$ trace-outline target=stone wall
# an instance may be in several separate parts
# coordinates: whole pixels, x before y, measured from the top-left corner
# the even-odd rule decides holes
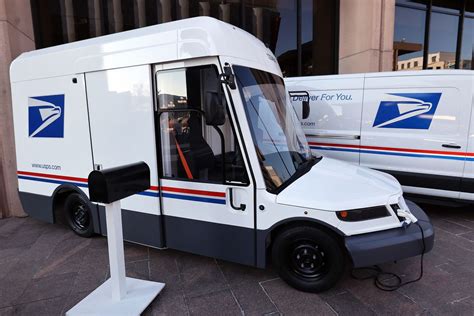
[[[18,56],[21,52],[33,50],[35,47],[30,4],[30,0],[0,0],[0,218],[11,216],[23,216],[24,214],[18,197],[17,190],[16,164],[11,99],[11,93],[9,81],[9,67],[12,60]]]
[[[353,73],[387,71],[391,71],[393,66],[393,47],[395,8],[395,0],[340,0],[340,26],[339,49],[339,73]]]

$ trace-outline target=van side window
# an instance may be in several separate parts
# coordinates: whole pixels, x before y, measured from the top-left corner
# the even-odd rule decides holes
[[[213,65],[208,65],[161,71],[156,73],[157,99],[161,113],[160,118],[161,151],[162,163],[162,175],[166,178],[181,179],[215,183],[236,182],[247,184],[249,181],[242,156],[228,112],[228,107],[219,81],[217,68]],[[204,103],[209,95],[221,96],[225,111],[225,122],[215,127],[206,124],[204,113]]]

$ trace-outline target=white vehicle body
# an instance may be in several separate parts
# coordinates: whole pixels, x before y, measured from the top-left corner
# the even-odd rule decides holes
[[[11,64],[11,77],[20,197],[26,211],[32,216],[51,222],[57,219],[64,196],[70,192],[78,192],[88,197],[87,176],[95,168],[109,168],[140,161],[146,162],[151,170],[151,189],[121,201],[125,240],[160,248],[167,247],[260,267],[265,267],[267,250],[274,232],[288,223],[311,223],[325,227],[341,237],[356,267],[420,254],[420,236],[418,228],[404,229],[409,220],[398,219],[394,205],[401,210],[414,213],[423,224],[428,250],[432,248],[433,230],[425,214],[416,205],[404,202],[400,185],[393,177],[365,168],[326,158],[318,159],[306,158],[313,163],[307,170],[283,185],[272,167],[267,166],[265,171],[280,190],[269,189],[253,137],[252,129],[261,126],[261,116],[277,115],[269,108],[276,105],[258,96],[259,112],[250,119],[245,106],[259,85],[243,86],[244,74],[258,74],[281,81],[282,74],[273,54],[255,37],[235,27],[211,18],[202,17],[167,23],[22,54]],[[222,83],[227,111],[225,124],[218,126],[225,136],[224,156],[219,136],[211,126],[200,123],[202,127],[195,129],[190,103],[198,99],[188,91],[214,93],[199,87],[208,84],[214,68],[221,75],[230,64],[237,79],[237,89]],[[223,161],[235,178],[220,181],[206,180],[216,176],[210,166],[195,171],[194,166],[209,163],[206,159],[187,161],[193,150],[179,144],[178,136],[192,137],[203,132],[209,157],[216,166],[223,156],[241,157]],[[335,212],[380,207],[387,211],[387,216],[369,220],[350,222],[340,220]],[[93,204],[94,232],[105,235],[104,207]],[[307,144],[296,120],[292,123],[294,112],[287,110],[286,127],[295,130],[293,142]],[[371,238],[378,238],[378,234],[387,234],[386,243],[357,248]],[[45,109],[40,121],[37,112],[39,105]],[[179,108],[188,114],[180,116],[172,111]],[[277,102],[290,106],[288,96]]]
[[[303,99],[309,99],[310,115],[300,121],[312,149],[326,156],[343,160],[389,173],[396,177],[402,185],[405,193],[432,198],[444,198],[474,202],[474,72],[470,70],[427,70],[421,71],[392,72],[292,78],[285,79],[288,91],[302,91],[290,98],[296,109],[300,109]]]

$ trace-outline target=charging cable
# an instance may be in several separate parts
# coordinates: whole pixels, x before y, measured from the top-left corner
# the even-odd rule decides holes
[[[398,210],[397,215],[406,219],[406,221],[409,221],[408,225],[411,223],[417,225],[421,233],[422,241],[422,251],[420,261],[420,271],[419,276],[415,279],[403,282],[401,277],[395,273],[389,272],[384,271],[377,265],[370,267],[357,268],[352,270],[351,275],[353,279],[360,280],[374,279],[374,284],[378,289],[389,292],[394,291],[405,285],[409,284],[414,283],[422,279],[424,270],[423,271],[424,261],[424,256],[426,249],[424,234],[423,229],[414,215],[408,212],[402,210]],[[368,272],[371,273],[367,276],[362,276],[363,272]],[[386,282],[391,279],[395,279],[395,282]]]

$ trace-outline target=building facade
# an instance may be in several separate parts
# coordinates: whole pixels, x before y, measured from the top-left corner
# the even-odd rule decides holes
[[[275,54],[285,76],[302,76],[347,73],[433,69],[473,69],[474,17],[474,0],[0,0],[0,212],[0,216],[23,215],[16,193],[16,169],[8,70],[10,62],[22,52],[114,33],[185,18],[205,15],[214,17],[237,26],[248,31],[264,42]]]

